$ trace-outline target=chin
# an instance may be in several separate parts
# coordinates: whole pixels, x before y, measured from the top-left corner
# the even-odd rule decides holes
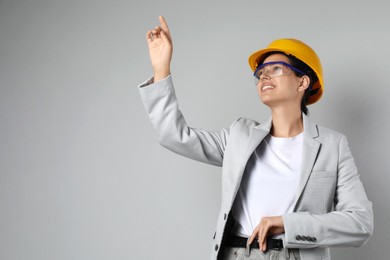
[[[261,97],[260,95],[260,99],[262,103],[270,108],[280,106],[284,104],[287,104],[287,100],[279,99],[275,99],[268,97]]]
[[[270,106],[273,102],[273,100],[268,97],[263,97],[261,96],[259,97],[261,101],[264,105]]]

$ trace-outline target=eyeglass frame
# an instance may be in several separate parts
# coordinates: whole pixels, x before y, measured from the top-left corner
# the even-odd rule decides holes
[[[263,68],[268,65],[279,64],[281,64],[289,68],[294,71],[303,75],[305,75],[307,74],[298,69],[292,66],[292,65],[282,61],[274,61],[270,62],[264,63],[259,66],[258,66],[254,72],[253,76],[258,80],[260,80],[260,77],[257,77],[256,74],[257,73],[259,69]],[[281,76],[280,74],[279,76]]]

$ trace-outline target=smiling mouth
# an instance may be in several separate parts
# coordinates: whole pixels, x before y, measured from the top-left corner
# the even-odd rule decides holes
[[[266,86],[262,86],[261,90],[263,91],[268,89],[272,89],[275,87],[271,85],[264,85]]]

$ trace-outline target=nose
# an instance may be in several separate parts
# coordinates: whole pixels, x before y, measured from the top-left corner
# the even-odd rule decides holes
[[[268,71],[264,71],[264,73],[260,76],[259,80],[261,81],[265,79],[270,79],[271,78],[268,73]]]

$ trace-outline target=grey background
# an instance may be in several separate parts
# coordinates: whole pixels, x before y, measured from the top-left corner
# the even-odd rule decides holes
[[[277,38],[292,37],[305,41],[318,52],[324,66],[325,90],[322,100],[309,108],[314,121],[346,134],[370,200],[374,203],[375,229],[373,238],[362,248],[345,248],[332,250],[334,259],[388,259],[390,254],[389,165],[388,153],[389,141],[389,49],[390,38],[388,27],[390,20],[386,1],[176,1],[172,0],[156,1],[55,1],[1,0],[0,7],[0,260],[39,259],[94,259],[208,259],[220,201],[221,182],[220,169],[183,158],[162,148],[158,144],[139,97],[137,86],[152,74],[144,33],[158,23],[157,16],[163,14],[168,20],[174,40],[172,71],[181,108],[190,125],[211,130],[223,128],[241,115],[261,121],[269,117],[269,111],[259,100],[247,62],[248,55]]]

